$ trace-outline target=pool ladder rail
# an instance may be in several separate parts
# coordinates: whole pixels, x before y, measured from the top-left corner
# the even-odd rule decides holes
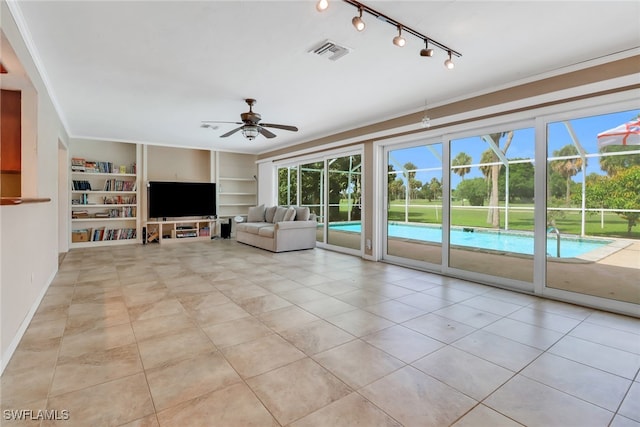
[[[560,251],[561,244],[561,237],[560,232],[558,228],[554,226],[550,226],[547,230],[547,235],[551,232],[555,233],[557,245],[557,257],[560,258],[561,249]]]

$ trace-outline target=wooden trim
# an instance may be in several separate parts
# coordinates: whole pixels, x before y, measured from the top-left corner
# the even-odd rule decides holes
[[[640,54],[627,58],[527,83],[462,100],[429,109],[430,119],[444,118],[459,114],[542,95],[595,83],[606,80],[640,73]],[[312,153],[326,151],[325,145],[350,139],[360,137],[363,138],[351,144],[345,144],[340,147],[356,144],[360,144],[371,139],[367,136],[378,132],[391,130],[414,124],[419,123],[424,113],[420,111],[388,120],[357,128],[269,152],[261,153],[257,159],[276,158],[280,160],[293,157],[291,153],[309,149]],[[636,88],[638,84],[608,91],[592,93],[569,99],[560,99],[545,103],[474,118],[465,122],[500,116],[520,111],[532,110],[540,107],[565,103],[572,100],[589,98]],[[377,137],[376,140],[392,138],[412,133],[424,132],[419,129],[413,131],[393,133],[384,137]],[[451,122],[437,127],[450,126],[458,122]],[[436,128],[432,126],[430,130]]]
[[[8,197],[0,197],[0,205],[5,206],[9,206],[16,205],[25,204],[44,203],[52,201],[50,198],[30,198]]]

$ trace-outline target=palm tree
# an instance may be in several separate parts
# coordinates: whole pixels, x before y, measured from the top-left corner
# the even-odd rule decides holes
[[[564,178],[566,183],[565,203],[568,207],[570,203],[570,189],[572,180],[570,179],[574,176],[586,166],[586,158],[584,165],[582,158],[578,157],[564,159],[551,161],[550,166],[553,170]],[[578,150],[573,144],[567,144],[559,150],[553,151],[553,157],[559,157],[578,156]]]
[[[405,178],[407,186],[407,196],[410,201],[411,198],[411,192],[418,189],[422,186],[421,182],[415,179],[417,166],[411,162],[407,162],[403,167],[403,174]]]
[[[606,156],[599,157],[600,168],[609,176],[613,176],[620,172],[635,166],[640,165],[640,154],[630,154],[626,155]],[[600,152],[602,153],[621,152],[634,150],[638,148],[632,146],[620,145],[618,146],[606,146],[601,148]]]
[[[471,171],[471,167],[459,167],[462,166],[470,165],[473,159],[469,155],[464,152],[460,152],[452,161],[452,166],[457,168],[452,171],[457,174],[464,180],[464,176]]]
[[[487,217],[487,222],[497,228],[500,224],[500,214],[498,206],[499,200],[499,174],[502,164],[490,164],[492,165],[480,166],[480,168],[487,181],[487,184],[490,189],[489,194],[489,202],[490,208]],[[501,150],[502,154],[505,155],[513,139],[513,131],[497,133],[488,135],[495,143],[498,148],[500,148],[500,140],[506,136],[506,140],[504,146]],[[491,149],[484,151],[481,159],[481,163],[496,163],[500,161],[498,155]]]

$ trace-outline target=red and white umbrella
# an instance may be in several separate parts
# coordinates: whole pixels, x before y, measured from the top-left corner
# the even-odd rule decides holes
[[[616,127],[616,128],[605,131],[597,135],[598,148],[611,145],[640,145],[640,118],[635,120]]]

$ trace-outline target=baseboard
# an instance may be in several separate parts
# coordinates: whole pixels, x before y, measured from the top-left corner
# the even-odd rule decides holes
[[[32,305],[29,311],[25,317],[12,341],[6,351],[2,354],[2,358],[0,360],[0,374],[1,376],[12,357],[38,308],[48,289],[57,273],[57,268],[50,277],[40,293]]]
[[[366,260],[371,261],[377,262],[378,260],[375,256],[366,254],[365,254],[361,256],[363,257],[362,258]]]

